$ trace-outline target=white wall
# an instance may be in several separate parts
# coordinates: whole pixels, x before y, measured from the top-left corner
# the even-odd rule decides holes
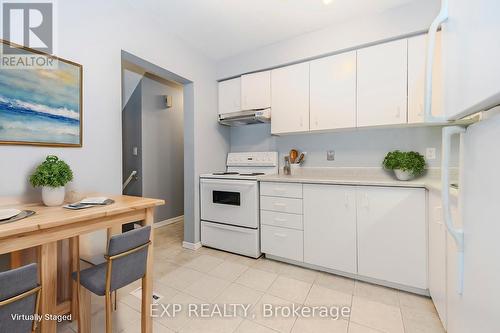
[[[282,136],[270,136],[270,125],[265,124],[231,128],[231,152],[252,151],[278,151],[280,156],[280,165],[282,165],[284,156],[293,148],[307,152],[307,158],[303,166],[308,167],[380,167],[383,159],[387,152],[394,150],[417,151],[424,155],[426,148],[436,148],[436,159],[427,161],[429,167],[439,167],[441,155],[441,127],[414,128],[370,129],[347,130],[339,132],[310,134],[302,134]],[[335,161],[326,161],[326,150],[335,150]],[[456,153],[452,161],[452,166],[458,163]]]
[[[439,0],[422,0],[378,14],[340,23],[325,29],[309,33],[220,61],[217,65],[217,77],[221,79],[239,75],[244,73],[266,69],[307,60],[378,42],[426,31],[439,9]],[[382,159],[388,151],[396,149],[415,150],[424,153],[427,147],[437,147],[437,159],[429,162],[429,166],[439,166],[440,152],[440,128],[373,129],[351,130],[333,133],[319,134],[305,134],[276,137],[270,135],[270,125],[258,125],[231,129],[231,151],[255,151],[276,150],[280,152],[280,163],[291,148],[307,151],[308,155],[305,166],[333,167],[338,166],[364,166],[371,167],[380,166]],[[326,150],[335,150],[337,159],[332,162],[326,160]]]
[[[143,76],[142,74],[137,73],[134,71],[124,68],[123,71],[122,76],[123,74],[122,81],[122,107],[124,107],[127,103],[130,97],[134,92],[136,88],[139,84]]]
[[[440,0],[421,0],[379,14],[339,23],[328,28],[306,34],[261,48],[219,61],[217,65],[217,78],[222,79],[239,75],[243,73],[266,69],[334,53],[354,47],[426,30],[439,10]]]
[[[219,128],[214,120],[217,114],[216,73],[215,64],[168,33],[168,22],[154,22],[144,11],[139,3],[119,0],[98,1],[58,0],[58,55],[83,65],[84,78],[83,97],[83,148],[48,148],[16,146],[0,146],[0,195],[20,195],[27,199],[39,198],[39,194],[30,189],[26,179],[35,166],[48,154],[56,154],[69,163],[76,177],[71,187],[79,191],[99,191],[107,193],[121,193],[121,49],[127,51],[141,58],[177,74],[193,82],[189,90],[194,100],[185,103],[186,125],[190,151],[185,158],[190,164],[186,177],[186,184],[189,188],[189,212],[186,223],[192,225],[185,236],[188,241],[196,241],[199,237],[198,190],[198,173],[208,170],[220,169],[224,166],[226,153],[228,149],[228,130]]]

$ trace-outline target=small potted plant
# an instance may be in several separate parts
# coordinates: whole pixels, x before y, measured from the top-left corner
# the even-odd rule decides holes
[[[417,152],[409,151],[411,152],[402,152],[397,150],[388,153],[384,159],[383,164],[384,168],[390,170],[394,170],[396,177],[400,180],[406,181],[414,178],[424,173],[426,163],[424,157]]]
[[[29,180],[33,187],[42,187],[42,201],[47,206],[59,206],[63,204],[65,196],[65,185],[73,179],[73,174],[71,168],[64,161],[53,155],[49,155],[44,162],[37,167],[34,173],[30,176]]]

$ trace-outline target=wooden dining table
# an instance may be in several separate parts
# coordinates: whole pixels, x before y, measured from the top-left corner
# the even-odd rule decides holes
[[[0,254],[17,253],[23,249],[36,248],[41,287],[40,314],[60,315],[65,314],[71,314],[73,320],[79,320],[82,333],[90,332],[91,311],[90,306],[90,292],[84,288],[80,287],[80,306],[77,308],[77,288],[76,283],[72,281],[69,274],[78,267],[79,259],[79,236],[99,230],[107,230],[108,237],[112,234],[121,232],[121,225],[133,222],[137,222],[143,225],[152,225],[154,220],[154,207],[165,204],[163,200],[139,197],[119,195],[107,196],[116,202],[110,205],[78,210],[71,210],[60,207],[46,207],[39,203],[25,204],[12,204],[7,207],[25,210],[33,210],[35,214],[27,218],[10,223],[0,224]],[[149,246],[148,256],[145,275],[142,282],[141,333],[152,333],[152,325],[150,310],[152,297],[153,255],[153,246]],[[58,285],[58,252],[58,243],[69,239],[70,264],[67,280],[71,287],[71,295],[69,300],[58,303],[57,297]],[[40,327],[40,333],[55,333],[57,322],[53,320],[41,320]],[[0,201],[0,208],[6,208],[4,203]],[[150,239],[153,241],[153,232]]]

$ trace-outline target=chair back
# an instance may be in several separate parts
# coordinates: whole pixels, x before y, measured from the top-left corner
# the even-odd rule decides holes
[[[32,332],[35,327],[35,321],[31,320],[38,311],[39,292],[37,263],[33,263],[16,269],[0,272],[0,332],[12,332],[19,333]]]
[[[151,226],[147,226],[117,235],[111,237],[108,246],[108,253],[106,257],[108,261],[107,287],[111,291],[121,288],[143,277],[145,273],[148,253],[148,247],[150,243]]]

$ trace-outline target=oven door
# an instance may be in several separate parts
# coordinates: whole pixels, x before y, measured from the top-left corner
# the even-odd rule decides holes
[[[258,182],[254,181],[215,179],[201,179],[201,220],[257,229],[259,224],[259,217]]]

